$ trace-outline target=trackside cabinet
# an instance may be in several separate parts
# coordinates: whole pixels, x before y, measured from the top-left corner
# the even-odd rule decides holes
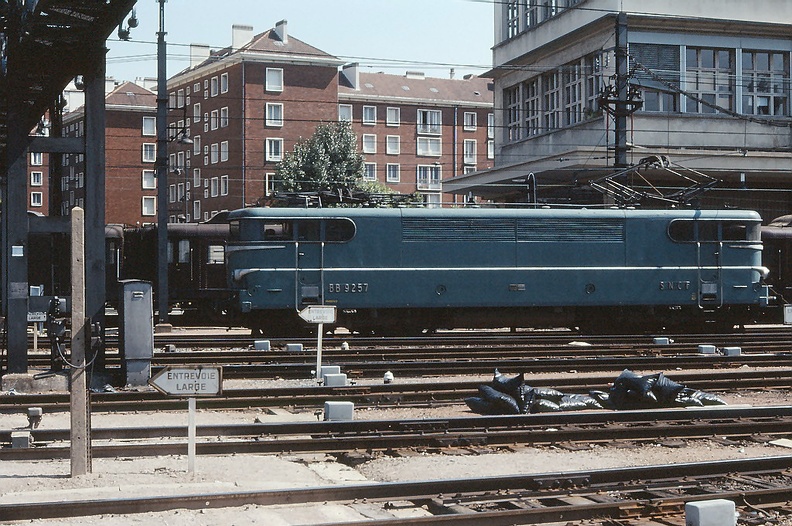
[[[119,282],[120,295],[119,300],[119,352],[121,359],[122,374],[126,384],[137,386],[146,385],[150,377],[151,361],[153,357],[154,341],[153,318],[153,299],[152,284],[146,281],[138,280],[124,280]]]

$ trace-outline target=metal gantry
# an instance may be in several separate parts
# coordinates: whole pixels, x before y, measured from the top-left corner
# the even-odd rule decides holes
[[[106,39],[132,8],[137,0],[10,0],[0,3],[0,180],[2,191],[2,308],[7,336],[7,373],[27,373],[27,317],[29,297],[28,261],[37,255],[28,253],[30,231],[45,233],[68,232],[68,224],[63,217],[27,217],[27,152],[77,153],[85,155],[86,280],[93,284],[86,293],[87,316],[94,320],[102,318],[105,300],[104,278],[105,168],[104,138],[105,134],[104,97]],[[44,137],[31,138],[30,134],[43,115],[51,109],[67,84],[80,75],[85,85],[86,119],[84,136],[76,138]]]

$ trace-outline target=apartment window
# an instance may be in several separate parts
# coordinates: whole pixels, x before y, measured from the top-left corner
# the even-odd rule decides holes
[[[219,125],[219,111],[217,110],[212,110],[210,114],[210,130],[214,130],[218,129]]]
[[[396,155],[400,154],[400,136],[396,135],[388,135],[386,138],[386,153],[390,155]]]
[[[417,115],[417,119],[418,133],[429,134],[435,134],[439,135],[441,133],[442,115],[440,110],[418,110]]]
[[[439,191],[442,189],[441,180],[441,173],[440,166],[434,165],[419,165],[417,168],[417,190],[432,191]]]
[[[217,197],[219,194],[219,178],[217,177],[212,177],[210,181],[210,193],[211,197]]]
[[[179,89],[177,92],[177,96],[176,105],[177,108],[183,108],[185,104],[185,94],[183,89]]]
[[[38,171],[34,171],[30,173],[31,178],[30,182],[31,186],[43,186],[43,172]]]
[[[525,135],[529,137],[541,133],[541,121],[542,115],[540,102],[539,85],[540,81],[538,77],[524,83],[523,88],[524,102],[523,104],[524,124]]]
[[[543,127],[545,131],[559,128],[561,125],[561,89],[559,77],[559,72],[556,71],[542,76],[542,82],[544,97]]]
[[[283,68],[266,68],[265,90],[271,92],[282,92],[284,88],[283,75]]]
[[[219,92],[219,82],[218,77],[215,76],[210,79],[210,96],[213,97],[217,96]]]
[[[227,175],[222,175],[220,179],[220,195],[224,196],[229,194],[229,176]]]
[[[520,31],[519,21],[520,21],[520,0],[508,0],[506,4],[506,34],[508,39],[515,37]]]
[[[210,147],[210,163],[212,164],[216,164],[219,160],[219,147],[218,143],[213,143]]]
[[[576,124],[582,120],[583,112],[583,98],[584,78],[582,74],[580,62],[567,64],[563,69],[564,120],[563,124],[568,126]]]
[[[734,57],[732,51],[704,48],[690,48],[686,49],[686,91],[692,94],[697,98],[686,97],[685,111],[689,113],[700,113],[709,114],[716,113],[715,105],[733,111],[733,97]]]
[[[144,116],[142,119],[142,136],[156,136],[156,118],[149,116]]]
[[[228,161],[229,155],[229,142],[227,141],[222,141],[220,144],[220,161],[223,162]]]
[[[196,155],[200,155],[202,150],[201,149],[201,135],[197,135],[192,138],[193,142],[193,154]]]
[[[363,112],[362,123],[365,125],[376,125],[376,106],[363,106]]]
[[[142,162],[156,162],[156,143],[144,143],[142,146]]]
[[[503,96],[504,96],[505,118],[505,123],[507,135],[507,141],[512,142],[522,139],[522,129],[520,117],[520,109],[521,99],[520,95],[521,85],[517,85],[510,88],[504,89]]]
[[[467,174],[474,173],[477,171],[476,167],[473,165],[465,165],[463,168],[463,174]]]
[[[400,183],[400,164],[386,164],[386,183]]]
[[[362,139],[362,149],[364,154],[376,154],[376,135],[372,134],[363,134]]]
[[[176,202],[177,196],[177,192],[175,183],[171,185],[169,185],[168,190],[169,202],[172,203]]]
[[[186,192],[185,183],[181,182],[177,184],[177,201],[182,202],[185,200]]]
[[[157,185],[156,174],[155,170],[142,170],[142,189],[156,189]]]
[[[41,192],[31,192],[31,206],[34,207],[39,207],[43,206],[43,193]]]
[[[526,28],[530,28],[538,24],[540,20],[539,14],[540,10],[540,5],[537,1],[529,0],[527,5],[524,7],[525,11],[524,15],[525,25]]]
[[[487,118],[487,139],[494,139],[495,135],[495,124],[494,113],[488,113]]]
[[[146,216],[156,216],[156,197],[152,196],[143,196],[142,199],[141,215]]]
[[[363,179],[369,181],[376,181],[376,163],[364,163],[364,172]]]
[[[199,188],[201,185],[201,169],[199,168],[194,168],[193,171],[193,187]]]
[[[477,159],[477,140],[465,139],[463,145],[463,162],[466,164],[475,164]]]
[[[43,165],[43,153],[41,152],[31,152],[30,157],[30,164],[33,166],[39,166]]]
[[[351,122],[353,118],[353,114],[352,105],[344,104],[339,104],[338,109],[339,117],[339,121],[344,121]]]
[[[784,116],[789,115],[788,90],[790,70],[788,53],[760,51],[746,51],[742,52],[743,107],[742,112],[746,114]]]
[[[229,109],[228,107],[224,107],[220,109],[220,127],[228,127],[229,125]]]
[[[200,220],[201,214],[201,202],[199,201],[194,201],[193,204],[193,212],[192,216],[198,220]]]
[[[196,102],[193,106],[193,122],[198,124],[201,120],[201,104]]]
[[[270,138],[266,140],[265,151],[266,161],[281,161],[283,153],[283,139],[279,138]]]
[[[423,194],[424,204],[427,208],[440,208],[442,199],[441,194],[437,193],[426,193],[428,194]]]
[[[265,173],[264,190],[266,196],[272,195],[275,191],[275,183],[276,179],[275,178],[276,174],[269,172]]]
[[[279,127],[283,126],[284,114],[284,108],[282,103],[266,103],[266,118],[265,125],[271,127]]]
[[[477,114],[473,112],[464,112],[463,119],[463,129],[466,131],[475,131],[477,127]]]
[[[440,138],[418,137],[417,140],[417,149],[416,154],[420,156],[440,156],[442,152],[442,143]]]
[[[400,126],[400,107],[388,107],[386,110],[386,126]]]
[[[593,117],[599,113],[599,98],[603,82],[602,77],[602,55],[598,53],[585,57],[586,94],[585,113],[585,117]]]
[[[223,73],[220,77],[220,92],[223,93],[227,93],[229,88],[229,77],[228,73]]]
[[[494,159],[494,149],[495,141],[491,139],[487,141],[487,159]]]

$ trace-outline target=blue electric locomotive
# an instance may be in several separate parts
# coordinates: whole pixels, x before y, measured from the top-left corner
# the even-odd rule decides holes
[[[303,326],[297,312],[309,305],[336,305],[339,325],[366,334],[412,334],[444,328],[527,327],[571,327],[586,332],[621,332],[675,330],[722,330],[749,322],[768,297],[762,281],[768,272],[761,264],[760,215],[749,211],[534,209],[300,209],[248,208],[229,213],[231,238],[226,253],[229,282],[236,295],[235,303],[246,326],[267,335],[287,334]]]

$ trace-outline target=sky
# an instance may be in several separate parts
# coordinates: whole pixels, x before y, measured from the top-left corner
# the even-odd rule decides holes
[[[231,45],[232,24],[253,25],[255,35],[274,27],[279,20],[288,20],[288,35],[346,61],[360,63],[363,72],[384,72],[401,75],[406,71],[423,71],[427,76],[448,78],[452,67],[457,79],[468,73],[479,74],[491,68],[493,37],[494,0],[169,0],[165,4],[165,24],[169,78],[189,66],[189,43],[206,44],[215,50]],[[159,2],[155,0],[138,0],[135,8],[139,25],[131,30],[129,42],[120,41],[114,31],[107,43],[108,51],[107,74],[118,80],[134,80],[139,77],[156,77],[156,45],[159,22]]]

